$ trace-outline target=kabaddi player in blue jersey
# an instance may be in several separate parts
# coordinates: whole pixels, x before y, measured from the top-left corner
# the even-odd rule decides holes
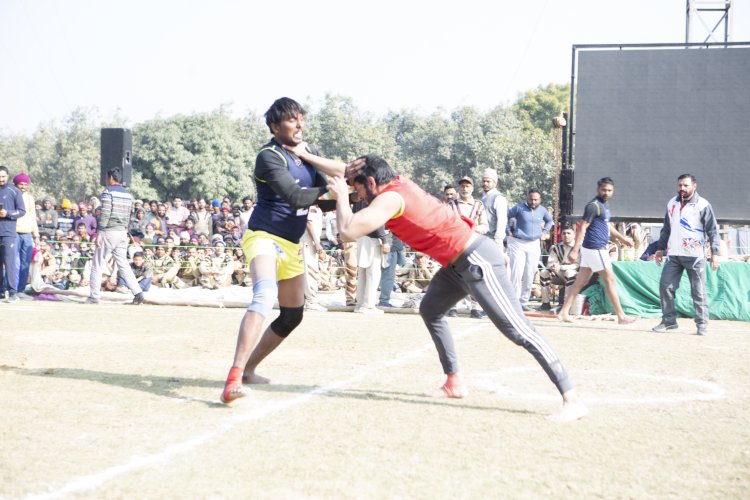
[[[249,265],[253,284],[253,298],[241,322],[234,359],[221,398],[222,402],[228,403],[247,394],[243,383],[268,383],[268,379],[255,373],[258,364],[279,345],[301,322],[304,309],[304,276],[305,270],[300,240],[306,228],[308,210],[327,189],[327,181],[321,173],[332,176],[344,176],[346,166],[343,162],[322,158],[317,150],[304,141],[303,135],[305,111],[299,103],[287,97],[276,100],[265,114],[266,122],[274,138],[261,149],[256,160],[254,175],[257,194],[257,201],[242,239],[242,247]],[[260,334],[264,321],[271,313],[276,299],[279,305],[280,315]]]
[[[634,246],[632,240],[618,232],[610,222],[610,214],[608,203],[614,192],[614,181],[608,177],[598,180],[598,195],[586,205],[579,230],[577,234],[575,244],[569,255],[570,261],[576,261],[580,250],[581,259],[579,272],[571,289],[566,295],[565,301],[557,317],[561,320],[567,322],[572,322],[568,312],[578,294],[589,281],[593,273],[599,273],[604,284],[606,293],[614,308],[620,324],[634,323],[635,318],[626,316],[621,306],[616,287],[616,282],[607,248],[610,233],[624,245],[630,247]]]

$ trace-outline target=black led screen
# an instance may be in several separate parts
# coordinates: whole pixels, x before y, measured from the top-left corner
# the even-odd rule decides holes
[[[615,195],[611,203],[612,215],[617,218],[646,219],[663,218],[668,198],[675,194],[678,174],[691,173],[697,177],[700,193],[711,202],[719,220],[750,221],[750,47],[686,48],[615,50],[578,50],[575,97],[574,182],[573,215],[581,215],[584,206],[596,193],[596,180],[609,175],[615,182]]]

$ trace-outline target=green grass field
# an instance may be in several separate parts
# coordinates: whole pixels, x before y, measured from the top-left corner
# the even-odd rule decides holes
[[[339,312],[307,313],[301,327],[261,366],[260,373],[274,380],[270,386],[255,386],[250,396],[227,407],[217,402],[233,354],[237,329],[244,310],[156,306],[88,305],[41,302],[0,303],[0,498],[385,498],[747,498],[750,494],[750,324],[714,321],[707,337],[695,336],[691,320],[681,320],[681,329],[664,334],[651,333],[652,319],[621,328],[612,322],[580,321],[571,325],[544,318],[532,320],[557,349],[591,411],[583,421],[560,425],[545,419],[559,404],[559,395],[530,355],[503,337],[488,320],[452,319],[463,375],[471,392],[464,400],[449,400],[432,396],[444,377],[426,329],[417,315],[391,314],[375,317]]]

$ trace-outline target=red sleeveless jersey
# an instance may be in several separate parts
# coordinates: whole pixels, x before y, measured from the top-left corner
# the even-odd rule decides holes
[[[401,197],[401,209],[385,224],[395,235],[416,251],[427,254],[445,266],[462,252],[472,234],[472,222],[459,215],[447,205],[425,191],[408,179],[398,176],[385,187],[381,192],[394,192]]]

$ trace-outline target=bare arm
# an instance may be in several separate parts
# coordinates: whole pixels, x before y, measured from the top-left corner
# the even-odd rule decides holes
[[[624,245],[628,247],[633,247],[633,240],[630,238],[625,236],[615,229],[615,225],[610,223],[610,233]]]

